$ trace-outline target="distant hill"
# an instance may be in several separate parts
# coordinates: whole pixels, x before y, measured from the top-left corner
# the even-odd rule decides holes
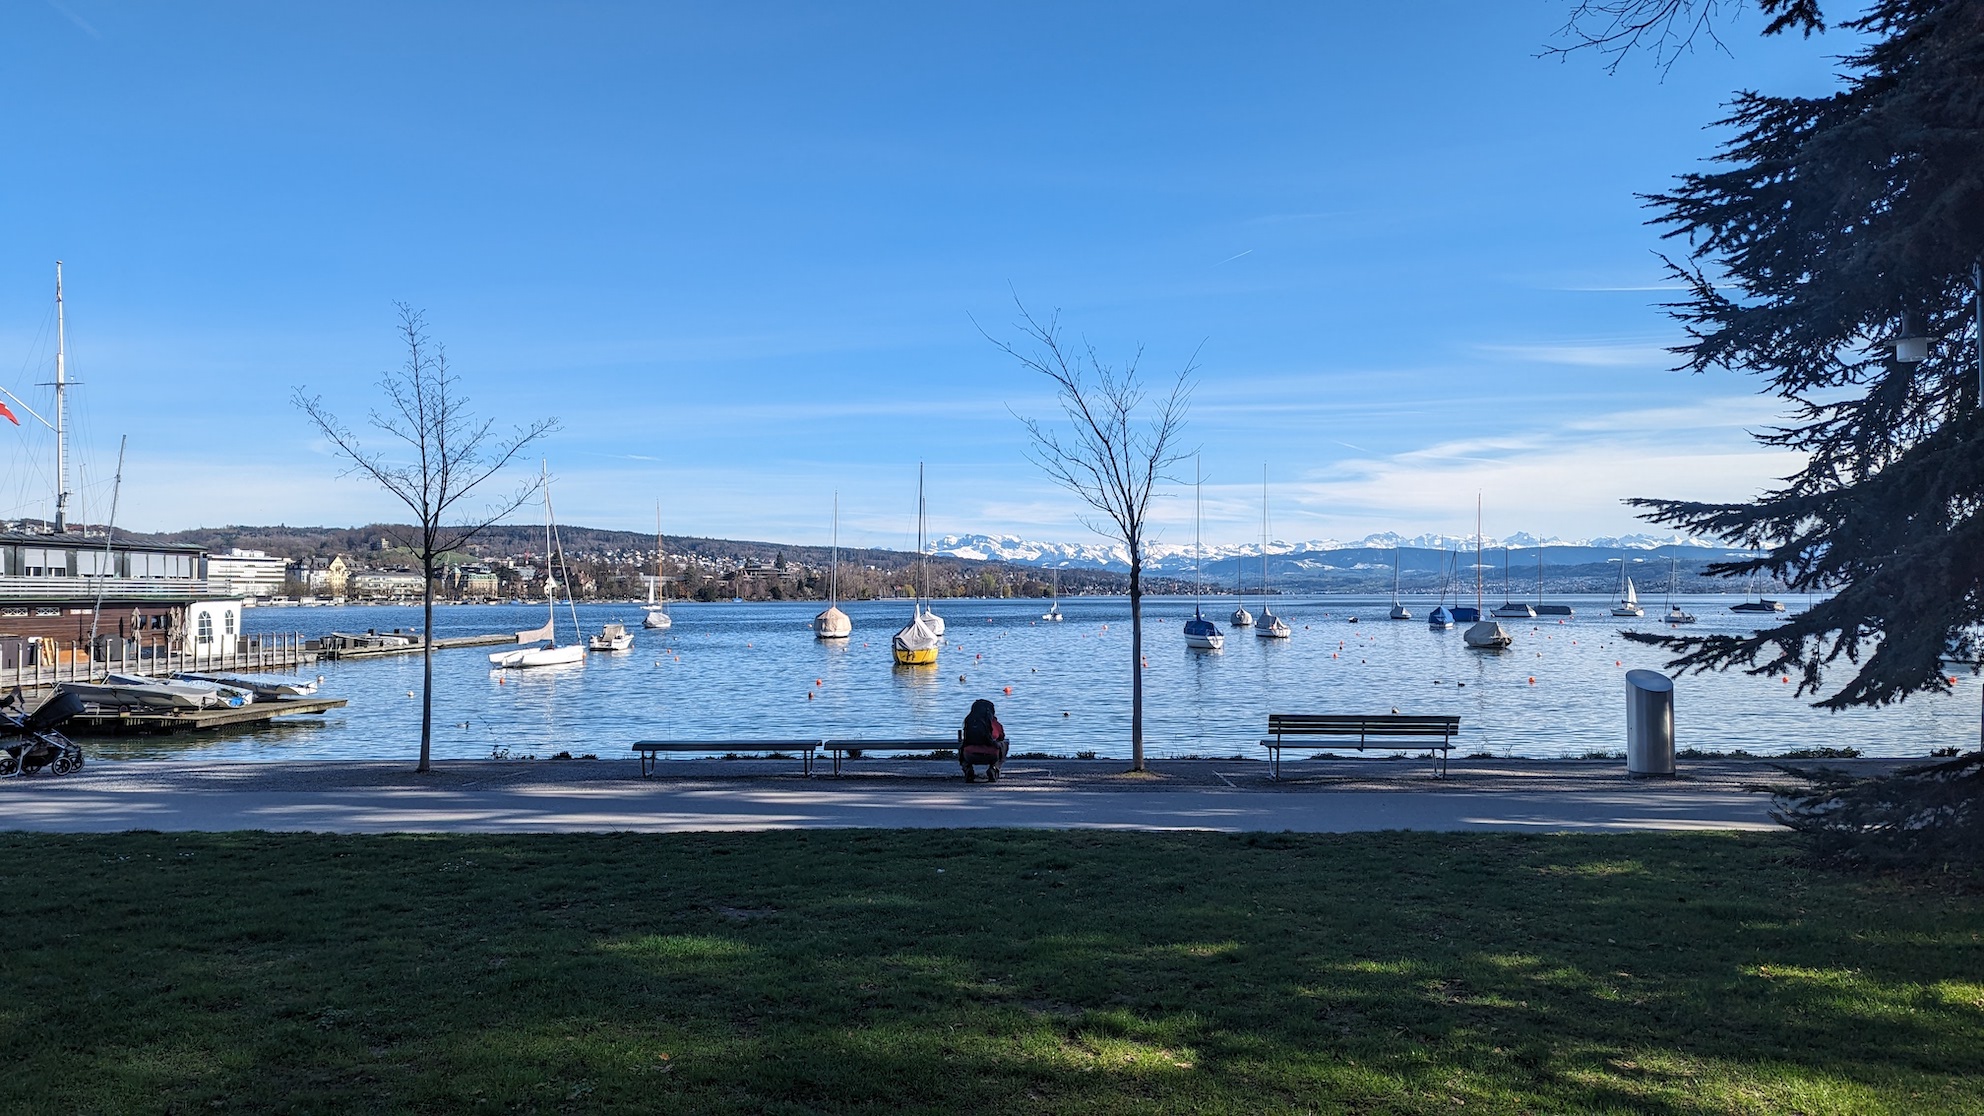
[[[1703,577],[1705,567],[1751,553],[1678,536],[1643,535],[1570,541],[1515,535],[1506,540],[1509,596],[1534,598],[1541,554],[1544,593],[1609,593],[1618,585],[1620,560],[1645,594],[1666,588],[1672,559],[1683,592],[1731,591],[1731,582]],[[1439,593],[1443,582],[1470,594],[1475,580],[1473,539],[1385,534],[1353,542],[1269,543],[1269,583],[1280,592],[1390,592],[1396,557],[1401,592],[1422,596]],[[1014,536],[952,535],[934,540],[933,576],[939,584],[959,586],[991,570],[998,580],[1015,587],[1046,582],[1045,571],[1054,569],[1066,594],[1127,592],[1127,561],[1119,546],[1036,542]],[[132,541],[200,545],[214,552],[241,546],[292,559],[342,554],[389,565],[405,558],[373,551],[381,541],[410,537],[408,526],[376,523],[357,528],[235,525],[150,534],[118,532]],[[663,539],[671,557],[693,557],[718,565],[751,561],[769,565],[780,559],[820,570],[831,563],[830,547],[667,534]],[[568,557],[617,565],[654,561],[652,534],[575,526],[558,528]],[[1206,548],[1202,575],[1209,593],[1259,592],[1261,547],[1249,544]],[[536,558],[543,552],[543,527],[522,524],[491,527],[474,542],[470,557]],[[1150,592],[1189,592],[1194,573],[1190,547],[1154,546],[1147,568]],[[917,562],[916,554],[885,549],[842,548],[843,567],[898,572]],[[1502,539],[1484,545],[1482,579],[1490,596],[1501,593],[1504,564]]]

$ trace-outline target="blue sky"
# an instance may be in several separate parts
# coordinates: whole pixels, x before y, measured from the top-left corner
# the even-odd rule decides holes
[[[393,301],[422,306],[480,410],[506,421],[557,415],[564,429],[547,442],[562,522],[643,529],[660,498],[670,532],[823,543],[836,489],[846,543],[901,546],[912,540],[916,461],[929,462],[932,530],[1082,540],[1078,504],[1028,464],[1018,414],[1052,415],[1052,397],[976,331],[1011,336],[1013,293],[1115,356],[1143,347],[1146,370],[1160,375],[1200,353],[1188,441],[1203,450],[1209,539],[1240,542],[1258,534],[1261,466],[1273,482],[1275,535],[1290,539],[1469,530],[1479,490],[1491,531],[1585,536],[1643,529],[1618,502],[1636,494],[1738,499],[1794,465],[1746,438],[1778,412],[1745,376],[1671,373],[1656,237],[1636,199],[1711,152],[1718,109],[1739,86],[1810,94],[1830,87],[1844,39],[1758,40],[1754,13],[1672,69],[1537,57],[1568,9],[1562,0],[1394,5],[958,4],[267,4],[25,0],[0,12],[8,172],[0,181],[9,234],[0,261],[0,383],[38,406],[46,393],[53,260],[65,259],[83,500],[102,518],[118,434],[132,439],[119,522],[140,529],[269,522],[349,524],[397,516],[386,496],[347,478],[287,399],[302,384],[355,420],[376,400],[376,377],[395,362]],[[47,514],[47,437],[0,425],[0,516]],[[1189,539],[1191,503],[1161,506],[1166,540]]]

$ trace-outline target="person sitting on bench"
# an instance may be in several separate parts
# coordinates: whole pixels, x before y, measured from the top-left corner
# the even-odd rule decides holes
[[[997,781],[1000,765],[1008,754],[1008,741],[1003,727],[996,718],[994,704],[988,699],[975,700],[963,722],[958,757],[967,783],[975,781],[974,765],[984,765],[987,782]]]

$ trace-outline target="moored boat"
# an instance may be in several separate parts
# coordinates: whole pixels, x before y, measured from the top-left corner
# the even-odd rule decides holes
[[[632,646],[634,638],[632,633],[626,630],[624,624],[616,622],[603,623],[601,632],[589,638],[588,643],[589,650],[603,652],[617,652],[629,650]]]
[[[830,606],[815,616],[812,626],[816,637],[821,640],[847,639],[851,634],[851,619],[838,605],[838,517],[836,492],[833,505],[832,561],[830,581]]]

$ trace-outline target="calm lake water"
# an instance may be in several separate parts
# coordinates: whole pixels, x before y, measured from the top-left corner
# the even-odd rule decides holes
[[[896,668],[888,638],[909,616],[906,602],[851,603],[855,637],[838,645],[815,641],[808,626],[818,603],[682,604],[668,632],[639,631],[635,605],[581,605],[577,617],[587,633],[614,619],[638,631],[632,652],[591,655],[582,666],[494,673],[482,648],[437,652],[434,755],[445,758],[593,753],[621,758],[638,738],[949,736],[975,697],[994,699],[1018,751],[1128,755],[1129,612],[1126,598],[1070,598],[1061,624],[1040,621],[1045,601],[941,601],[948,642],[937,668]],[[1150,756],[1255,755],[1268,711],[1447,713],[1462,717],[1462,751],[1537,758],[1624,751],[1624,671],[1660,667],[1661,653],[1620,639],[1621,624],[1655,630],[1663,604],[1650,602],[1646,621],[1617,621],[1604,598],[1570,598],[1578,617],[1504,622],[1517,643],[1501,655],[1468,651],[1457,631],[1432,633],[1421,620],[1388,622],[1386,598],[1280,597],[1274,607],[1295,629],[1287,642],[1231,631],[1222,653],[1185,649],[1179,629],[1193,608],[1189,599],[1146,599],[1146,741]],[[1856,746],[1871,755],[1920,756],[1935,744],[1976,742],[1979,681],[1963,675],[1953,696],[1920,696],[1892,709],[1831,714],[1813,710],[1779,680],[1720,673],[1677,680],[1676,715],[1678,746],[1770,754],[1819,745]],[[91,751],[108,757],[226,759],[401,759],[417,754],[420,659],[411,657],[319,665],[326,695],[350,699],[341,711],[240,732],[93,741]],[[418,607],[250,609],[246,630],[305,634],[415,626]],[[515,631],[543,623],[543,605],[437,607],[436,635]],[[1694,632],[1743,629],[1733,597],[1685,601],[1701,619]],[[1207,613],[1225,626],[1233,598],[1208,598]],[[1424,617],[1432,602],[1411,600],[1414,616]],[[569,634],[569,616],[560,607],[560,641]]]

